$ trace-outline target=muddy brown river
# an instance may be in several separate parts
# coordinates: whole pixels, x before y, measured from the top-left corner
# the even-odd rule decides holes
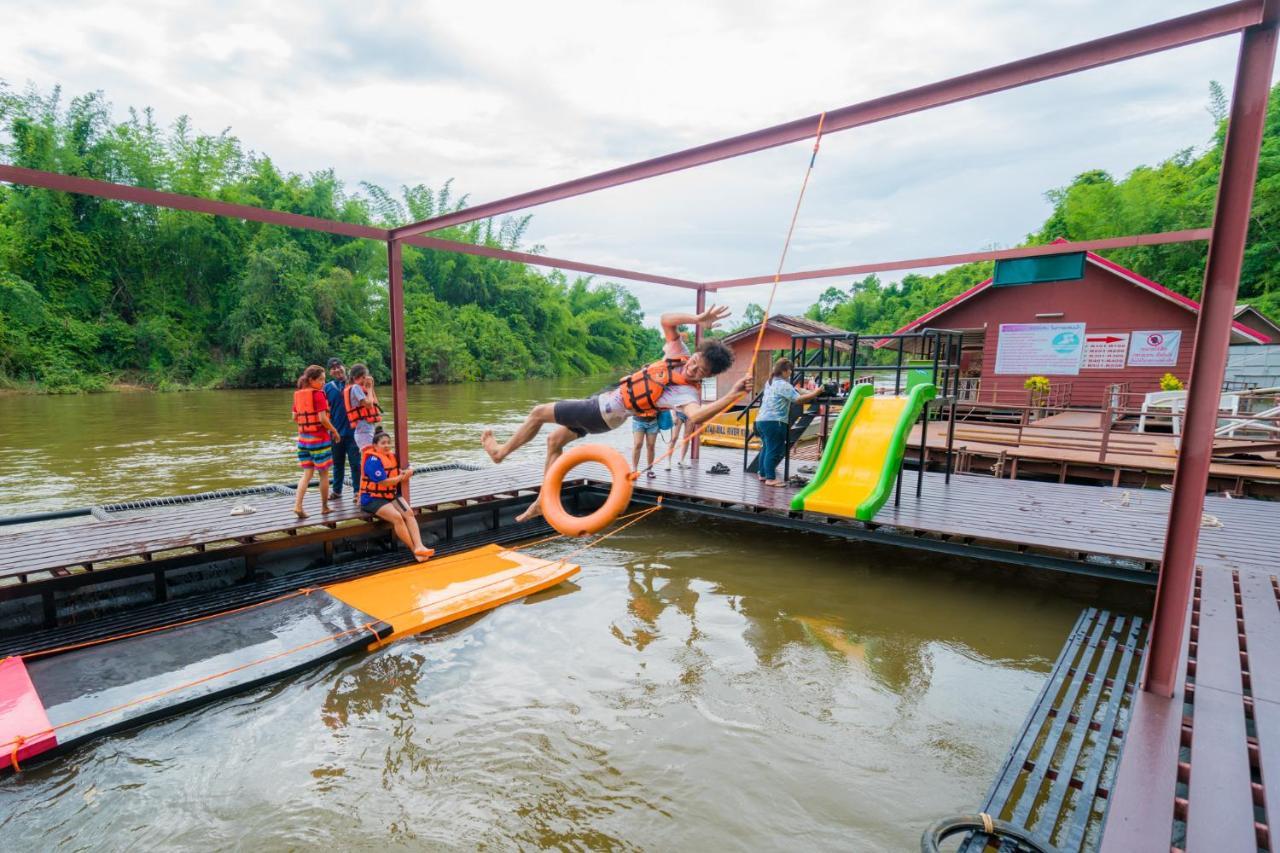
[[[577,557],[583,571],[573,582],[451,628],[338,662],[137,731],[110,737],[0,783],[0,836],[3,850],[401,850],[448,849],[820,850],[918,850],[920,832],[933,818],[979,805],[1085,598],[969,563],[664,511]],[[0,417],[0,514],[288,480],[295,476],[286,391],[222,391],[197,393],[4,398]],[[409,400],[414,461],[481,460],[477,426],[488,423],[504,435],[534,401],[595,391],[600,379],[413,388]],[[576,547],[561,540],[532,552],[551,557]]]

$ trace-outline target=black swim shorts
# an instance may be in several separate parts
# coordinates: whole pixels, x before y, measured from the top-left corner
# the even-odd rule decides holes
[[[580,438],[588,434],[599,434],[612,431],[601,415],[599,400],[595,397],[590,398],[558,401],[554,404],[553,415],[555,423],[571,430]]]

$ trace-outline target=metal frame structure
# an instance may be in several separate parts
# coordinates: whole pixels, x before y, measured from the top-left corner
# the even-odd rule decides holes
[[[825,111],[824,133],[833,133],[1241,32],[1242,37],[1212,228],[993,251],[857,265],[785,274],[779,280],[794,281],[879,271],[1135,245],[1209,240],[1208,259],[1192,369],[1183,445],[1175,475],[1175,486],[1143,688],[1168,697],[1173,693],[1193,575],[1201,509],[1208,476],[1219,382],[1223,375],[1275,55],[1280,0],[1238,1],[867,101]],[[390,229],[329,220],[0,164],[0,181],[386,242],[393,371],[395,438],[402,465],[408,463],[403,306],[402,246],[406,245],[464,253],[695,290],[698,310],[705,308],[707,291],[774,281],[773,275],[699,282],[428,237],[429,232],[813,138],[821,116],[815,115]]]

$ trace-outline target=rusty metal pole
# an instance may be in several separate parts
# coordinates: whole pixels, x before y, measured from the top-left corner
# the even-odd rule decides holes
[[[699,315],[706,310],[706,288],[701,286],[696,290],[695,313]],[[696,437],[691,441],[690,452],[690,457],[696,465],[700,457],[700,440]],[[702,343],[702,328],[700,324],[695,324],[695,348]],[[699,400],[701,400],[701,387],[698,391]]]
[[[407,418],[407,386],[405,346],[402,244],[398,241],[390,239],[387,243],[388,255],[388,304],[390,324],[391,365],[393,397],[394,438],[398,462],[402,469],[409,465],[408,431]],[[410,481],[406,481],[401,491],[406,500],[410,500]]]
[[[1266,0],[1263,23],[1246,30],[1242,37],[1198,321],[1181,446],[1177,462],[1143,686],[1150,693],[1172,697],[1178,676],[1178,663],[1184,640],[1183,627],[1192,585],[1219,403],[1246,240],[1277,41],[1276,23],[1280,0]]]

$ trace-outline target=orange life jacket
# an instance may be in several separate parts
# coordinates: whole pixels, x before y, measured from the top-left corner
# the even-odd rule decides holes
[[[657,404],[668,385],[674,384],[685,385],[691,384],[679,369],[689,358],[685,357],[663,359],[652,363],[621,380],[620,387],[623,405],[634,415],[650,417],[656,414],[658,410]]]
[[[381,408],[370,395],[366,395],[365,401],[358,406],[353,406],[351,392],[353,385],[349,384],[344,388],[343,395],[345,408],[348,420],[352,427],[361,422],[377,423],[381,421]]]
[[[309,386],[294,392],[292,414],[293,418],[301,430],[307,431],[324,430],[324,425],[320,418],[320,411],[315,408],[314,390]]]
[[[361,476],[360,495],[377,499],[392,500],[399,496],[399,482],[392,484],[387,481],[399,475],[400,471],[397,459],[393,454],[380,452],[371,444],[362,451],[361,462]],[[375,482],[364,476],[365,465],[370,456],[376,456],[380,461],[388,476],[388,480]]]

